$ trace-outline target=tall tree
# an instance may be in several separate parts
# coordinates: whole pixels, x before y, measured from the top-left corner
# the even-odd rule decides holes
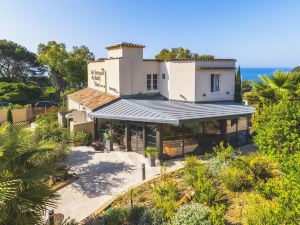
[[[235,102],[240,103],[242,102],[241,86],[241,76],[240,67],[239,65],[237,72],[235,76],[235,93],[234,98]]]
[[[94,56],[92,52],[85,46],[75,47],[69,52],[67,50],[65,44],[52,41],[50,41],[46,44],[39,44],[38,49],[38,61],[47,67],[49,76],[53,85],[56,87],[57,91],[56,97],[59,98],[60,93],[64,91],[68,87],[76,87],[86,85],[87,79],[86,80],[87,72],[87,61],[94,60]]]
[[[214,56],[212,55],[200,55],[196,53],[190,53],[192,52],[188,49],[185,49],[181,47],[176,47],[178,48],[173,48],[170,50],[166,49],[162,49],[159,54],[158,54],[154,57],[159,60],[165,60],[184,59],[202,59],[207,60],[214,59]]]
[[[43,68],[37,60],[36,56],[37,55],[27,50],[25,47],[11,41],[4,40],[0,40],[0,77],[16,81],[22,81],[20,82],[26,81],[27,78],[31,76],[40,75],[45,72],[45,68]]]

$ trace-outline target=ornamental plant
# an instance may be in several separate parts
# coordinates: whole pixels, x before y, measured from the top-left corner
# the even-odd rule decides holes
[[[156,147],[154,147],[150,146],[145,149],[145,154],[146,154],[151,157],[155,157],[158,153],[158,151]]]
[[[171,220],[170,224],[173,225],[212,225],[212,224],[209,219],[210,213],[210,209],[206,206],[196,203],[193,204],[181,206]]]

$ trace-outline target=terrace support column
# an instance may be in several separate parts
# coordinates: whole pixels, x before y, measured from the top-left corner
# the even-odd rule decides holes
[[[161,126],[163,125],[159,124],[156,124],[156,147],[159,153],[158,156],[159,154],[159,159],[162,160],[163,158],[163,153],[162,138],[162,131],[161,133],[162,128]]]
[[[251,121],[251,116],[247,116],[247,127],[246,140],[248,145],[250,142],[250,129],[249,129]]]
[[[92,119],[94,120],[94,128],[95,140],[98,140],[99,136],[98,129],[98,119],[96,118]]]
[[[225,119],[221,120],[221,136],[223,141],[224,139],[224,144],[228,145],[226,144],[228,144],[227,127],[227,121],[228,120]]]
[[[146,123],[143,123],[143,134],[142,132],[143,140],[143,148],[145,151],[146,147]]]
[[[182,154],[184,158],[184,138],[185,134],[184,129],[184,124],[181,124],[181,132],[182,138],[181,136],[182,139],[181,144]]]
[[[125,121],[125,149],[126,151],[130,151],[131,149],[131,139],[129,123],[128,121]]]

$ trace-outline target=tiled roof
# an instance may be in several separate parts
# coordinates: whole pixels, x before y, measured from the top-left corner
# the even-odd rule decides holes
[[[118,99],[118,100],[91,113],[89,115],[95,118],[116,119],[121,120],[138,121],[162,123],[165,123],[177,125],[186,120],[190,120],[199,119],[204,120],[228,118],[249,115],[255,112],[255,109],[251,107],[231,102],[216,103],[192,103],[166,100],[162,99],[123,99]]]
[[[68,99],[69,98],[74,101],[85,106],[87,108],[91,110],[94,110],[111,102],[119,98],[110,94],[98,91],[91,88],[85,88],[68,95]]]
[[[196,67],[196,70],[213,69],[237,69],[234,67]]]
[[[109,50],[112,49],[121,47],[125,47],[140,48],[144,48],[145,46],[141,44],[136,44],[123,42],[121,43],[116,44],[114,45],[108,46],[105,48]]]
[[[180,58],[182,59],[178,59],[166,60],[164,61],[232,61],[236,62],[236,59],[224,59],[220,58],[208,59],[203,58],[205,59],[198,58],[200,59],[194,58]]]

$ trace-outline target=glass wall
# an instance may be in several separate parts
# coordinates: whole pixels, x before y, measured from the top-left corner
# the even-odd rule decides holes
[[[163,153],[163,157],[166,158],[174,157],[183,155],[183,137],[182,126],[175,126],[164,124],[163,124],[161,129]]]
[[[232,119],[230,119],[226,121],[227,140],[226,142],[233,146],[236,146],[236,137],[237,127],[238,119],[236,118]]]
[[[103,140],[103,134],[110,128],[111,124],[111,120],[105,119],[97,119],[97,135],[98,139]]]
[[[113,140],[113,144],[117,147],[123,149],[125,149],[125,121],[115,120],[112,121]]]
[[[203,135],[203,123],[199,121],[192,121],[184,123],[183,127],[184,133],[184,141],[183,139],[184,147],[184,154],[192,153],[196,153],[200,154],[202,150],[201,145],[200,147],[201,142],[200,139]]]
[[[156,124],[146,124],[146,142],[145,140],[146,144],[146,149],[149,146],[154,146],[155,148],[156,144]]]
[[[130,136],[131,144],[131,150],[142,154],[144,153],[145,146],[144,142],[143,129],[143,123],[137,122],[130,122],[129,124],[130,132],[131,138]]]
[[[248,143],[248,118],[246,117],[240,117],[238,118],[237,133],[237,146],[239,146],[244,145]]]

